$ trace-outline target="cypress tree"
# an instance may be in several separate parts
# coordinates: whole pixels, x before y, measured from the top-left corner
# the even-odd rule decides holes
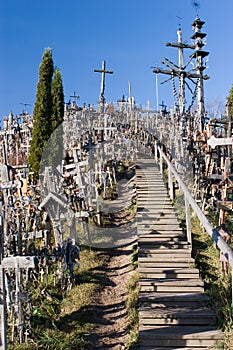
[[[61,74],[58,68],[55,69],[54,77],[52,83],[52,106],[53,112],[51,116],[52,133],[48,142],[46,146],[45,152],[43,155],[43,166],[52,165],[55,169],[59,163],[60,165],[63,155],[63,132],[62,123],[64,119],[64,96],[62,80]]]
[[[54,66],[51,49],[47,48],[43,55],[42,61],[40,65],[39,72],[39,78],[37,86],[36,100],[34,108],[33,115],[34,120],[33,123],[32,140],[31,140],[29,156],[28,160],[30,171],[34,171],[35,177],[38,177],[41,158],[45,145],[51,134],[52,128],[51,117],[53,113],[52,102],[52,94],[51,90],[52,79],[54,71]]]
[[[51,118],[53,131],[63,122],[64,116],[64,96],[62,80],[61,74],[58,68],[56,68],[55,71],[53,80],[52,85],[52,97],[53,113]]]
[[[229,110],[231,118],[233,118],[233,84],[230,90],[229,95],[227,99],[227,103],[229,106]]]

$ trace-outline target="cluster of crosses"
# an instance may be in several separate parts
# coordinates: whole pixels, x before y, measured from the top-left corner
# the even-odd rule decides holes
[[[74,269],[79,263],[79,244],[93,245],[93,237],[88,221],[100,227],[103,201],[108,199],[111,191],[117,184],[118,165],[121,161],[134,162],[138,156],[149,157],[155,152],[154,142],[160,143],[172,162],[191,190],[195,199],[202,202],[202,209],[207,214],[209,208],[218,211],[220,231],[227,235],[225,228],[227,213],[231,214],[233,201],[231,116],[228,108],[225,118],[207,120],[204,108],[204,93],[203,80],[208,79],[203,73],[205,68],[203,60],[209,53],[202,50],[204,34],[201,30],[204,23],[197,17],[193,23],[194,33],[191,38],[194,42],[190,45],[182,42],[182,30],[178,29],[178,42],[166,44],[179,49],[179,65],[174,64],[165,57],[162,61],[170,70],[155,68],[154,73],[168,74],[173,85],[174,94],[177,99],[177,105],[168,112],[164,103],[160,112],[136,106],[129,87],[129,99],[124,97],[115,104],[106,102],[104,95],[105,87],[105,75],[114,73],[106,70],[106,63],[103,61],[101,70],[94,70],[101,73],[101,85],[98,109],[91,105],[79,107],[77,103],[78,96],[74,93],[72,102],[66,104],[63,124],[59,127],[62,135],[62,153],[61,162],[55,166],[46,163],[46,156],[39,180],[35,181],[32,173],[28,172],[27,161],[34,119],[27,113],[23,113],[20,118],[10,115],[4,118],[3,127],[0,131],[0,158],[1,170],[0,194],[1,259],[1,288],[2,294],[6,289],[6,297],[3,296],[1,307],[1,321],[4,325],[4,299],[6,304],[12,326],[12,339],[16,331],[21,342],[27,341],[30,330],[30,300],[27,290],[31,280],[43,280],[47,283],[51,263],[56,262],[58,267],[54,275],[54,284],[62,280],[64,290],[72,286]],[[193,83],[196,78],[190,107],[185,111],[185,85],[188,78]],[[193,49],[190,60],[196,60],[196,69],[187,72],[182,49]],[[179,94],[175,88],[174,78],[179,78]],[[197,96],[197,109],[192,112],[191,108]],[[4,326],[1,337],[4,344]]]
[[[167,111],[166,106],[162,103],[162,112],[157,116],[156,127],[152,126],[153,132],[161,143],[166,145],[166,151],[180,174],[183,174],[184,180],[191,190],[195,199],[202,202],[202,210],[207,214],[209,209],[218,210],[219,216],[218,225],[225,228],[226,220],[226,212],[231,213],[232,209],[233,185],[233,181],[232,174],[233,170],[232,159],[232,117],[230,114],[230,106],[226,105],[226,113],[225,117],[209,119],[205,110],[204,99],[204,80],[210,79],[208,75],[204,74],[205,69],[207,68],[205,60],[209,53],[202,48],[206,45],[205,40],[206,34],[202,32],[202,28],[205,23],[197,15],[192,25],[194,32],[191,37],[191,44],[183,42],[181,27],[177,32],[178,38],[177,42],[173,43],[168,42],[166,46],[178,48],[178,66],[165,57],[161,61],[168,69],[153,68],[153,72],[157,75],[159,73],[167,75],[172,82],[173,93],[176,101],[175,107]],[[187,63],[184,62],[184,49],[192,50]],[[190,94],[190,105],[186,107],[187,97],[185,86],[187,86]],[[175,83],[175,78],[178,78],[178,92]],[[194,61],[192,68],[188,70],[189,64]],[[196,107],[192,108],[194,104],[196,100]],[[194,85],[192,91],[190,84]]]
[[[139,139],[143,141],[146,134],[142,129],[139,133],[136,126],[140,119],[139,108],[131,108],[129,117],[129,109],[124,99],[117,104],[121,107],[119,111],[110,103],[103,113],[91,106],[78,107],[76,100],[66,106],[64,120],[61,126],[62,132],[63,155],[61,163],[55,167],[45,164],[39,180],[35,180],[34,174],[29,172],[27,166],[27,159],[32,135],[33,119],[29,113],[23,113],[22,118],[14,117],[12,113],[4,118],[3,127],[0,133],[1,146],[0,150],[1,166],[0,199],[2,240],[1,263],[2,272],[1,277],[2,289],[5,293],[6,307],[8,314],[8,322],[12,327],[12,341],[18,336],[20,343],[26,341],[30,335],[30,319],[31,305],[29,293],[29,284],[36,281],[48,283],[48,276],[52,265],[55,261],[58,267],[54,274],[54,283],[61,283],[65,291],[72,286],[75,266],[79,264],[79,245],[85,243],[92,245],[88,222],[89,218],[97,225],[101,226],[101,199],[108,199],[109,191],[116,185],[117,165],[121,160],[134,161],[136,156],[136,144]],[[134,126],[130,127],[129,118],[136,120]],[[4,315],[4,304],[2,304],[2,315]]]

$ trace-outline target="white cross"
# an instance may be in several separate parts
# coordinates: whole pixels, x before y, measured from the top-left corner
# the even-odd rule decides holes
[[[224,146],[231,145],[233,144],[233,140],[232,137],[226,138],[216,138],[215,136],[211,136],[211,137],[208,141],[207,139],[207,144],[213,148],[213,149],[217,146]]]

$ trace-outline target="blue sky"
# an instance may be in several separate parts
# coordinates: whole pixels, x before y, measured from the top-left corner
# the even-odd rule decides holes
[[[128,94],[128,81],[131,82],[132,95],[137,103],[146,106],[149,99],[151,108],[156,108],[155,76],[152,72],[151,66],[163,67],[160,61],[164,56],[177,63],[177,49],[165,47],[167,41],[174,42],[178,40],[176,32],[180,22],[183,32],[183,40],[189,42],[192,31],[191,24],[195,18],[196,13],[191,0],[83,0],[0,0],[0,46],[1,50],[0,61],[0,120],[12,110],[14,114],[20,114],[24,106],[20,103],[27,103],[32,106],[27,107],[32,113],[36,94],[36,87],[38,79],[38,71],[44,50],[48,47],[52,48],[54,63],[60,70],[62,75],[66,103],[75,90],[80,97],[79,104],[86,103],[96,104],[99,98],[100,74],[93,72],[94,68],[101,68],[101,60],[106,60],[107,69],[113,70],[115,74],[106,76],[106,89],[105,94],[107,101],[115,101]],[[207,103],[213,103],[216,99],[224,105],[233,81],[233,65],[232,24],[233,0],[200,0],[199,17],[206,22],[202,30],[207,33],[205,50],[210,52],[208,64],[209,68],[204,72],[212,77],[205,83],[205,99]],[[165,76],[158,76],[159,104],[163,101],[169,106],[173,104],[170,82],[160,85],[165,80]]]

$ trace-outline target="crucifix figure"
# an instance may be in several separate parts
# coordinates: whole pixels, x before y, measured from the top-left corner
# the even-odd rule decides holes
[[[100,112],[104,112],[104,107],[105,99],[104,95],[105,87],[105,74],[113,74],[113,71],[108,70],[104,69],[106,68],[106,61],[102,61],[102,68],[101,70],[95,69],[94,68],[94,72],[98,72],[101,73],[101,82],[100,95],[99,102],[100,108]]]

